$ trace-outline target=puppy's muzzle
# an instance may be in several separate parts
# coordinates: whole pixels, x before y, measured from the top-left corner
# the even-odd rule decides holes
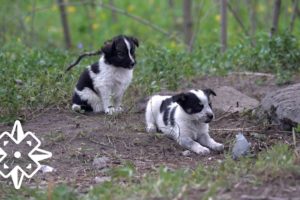
[[[129,67],[130,69],[134,68],[134,67],[136,64],[136,62],[134,61],[132,62],[131,62]]]
[[[207,113],[206,116],[207,120],[206,118],[205,123],[207,123],[211,122],[214,117],[215,116],[211,113]]]

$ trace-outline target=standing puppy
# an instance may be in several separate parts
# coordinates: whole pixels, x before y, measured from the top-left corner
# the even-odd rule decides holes
[[[147,102],[146,114],[147,132],[152,132],[161,131],[167,136],[177,141],[182,146],[198,154],[208,154],[211,149],[217,151],[223,151],[224,147],[223,145],[214,141],[209,134],[209,122],[213,119],[214,115],[211,106],[210,95],[216,96],[215,92],[209,88],[204,90],[191,90],[186,93],[181,93],[174,96],[165,96],[155,95]]]
[[[101,56],[99,61],[87,67],[80,77],[75,89],[72,101],[72,109],[75,111],[86,110],[84,111],[103,112],[110,114],[123,111],[121,104],[123,96],[132,79],[133,69],[136,63],[135,56],[135,48],[139,46],[137,38],[120,35],[105,43],[101,50]]]

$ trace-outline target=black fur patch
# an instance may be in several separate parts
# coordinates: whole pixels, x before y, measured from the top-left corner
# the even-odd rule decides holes
[[[82,91],[85,87],[89,88],[95,92],[96,94],[96,91],[94,89],[93,82],[89,74],[89,73],[88,69],[85,69],[83,73],[81,75],[77,83],[76,88],[80,91]]]
[[[170,108],[168,107],[164,110],[163,115],[163,121],[166,126],[168,125],[169,118]]]
[[[172,102],[174,102],[172,98],[169,98],[165,99],[162,103],[160,107],[160,112],[163,113],[163,121],[166,126],[169,124],[172,126],[176,125],[175,124],[175,121],[174,116],[176,109],[176,107],[172,108],[172,111],[171,108],[168,106],[170,106]]]
[[[74,92],[72,100],[72,103],[75,104],[80,105],[82,110],[89,111],[87,112],[92,112],[93,110],[91,106],[87,103],[87,101],[82,100],[76,92]]]
[[[174,118],[175,112],[177,107],[175,107],[171,110],[170,117],[170,122],[171,126],[175,126],[175,116]]]
[[[92,63],[91,67],[90,67],[92,72],[96,74],[98,74],[100,71],[99,66],[99,62],[97,62],[93,64]]]
[[[201,101],[194,93],[189,92],[187,93],[183,93],[173,96],[174,101],[175,101],[182,107],[185,112],[189,114],[193,114],[201,112],[204,107]]]
[[[173,99],[172,98],[169,98],[165,99],[162,103],[160,107],[160,111],[161,113],[164,112],[173,101]]]

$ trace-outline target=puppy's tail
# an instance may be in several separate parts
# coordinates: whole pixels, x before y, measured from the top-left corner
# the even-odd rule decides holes
[[[74,62],[70,65],[68,67],[65,71],[67,72],[68,71],[75,66],[81,61],[81,59],[87,56],[91,56],[100,55],[102,53],[102,49],[99,50],[94,52],[86,52],[80,55],[75,62]]]

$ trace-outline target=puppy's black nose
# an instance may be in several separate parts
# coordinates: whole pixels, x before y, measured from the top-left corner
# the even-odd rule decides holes
[[[137,63],[135,62],[131,62],[130,65],[132,67]]]
[[[211,120],[212,118],[213,120],[214,115],[211,113],[207,113],[206,116],[207,114],[207,118]]]

